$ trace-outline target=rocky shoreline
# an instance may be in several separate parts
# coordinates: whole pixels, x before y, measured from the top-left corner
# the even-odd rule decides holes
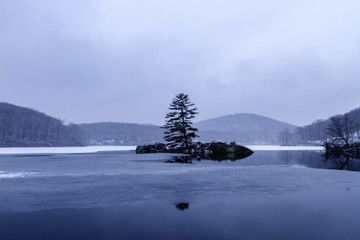
[[[169,149],[165,144],[161,143],[157,143],[150,145],[141,145],[137,146],[136,151],[137,154],[156,153],[178,153],[187,154],[194,158],[200,159],[223,160],[235,160],[245,158],[253,154],[253,151],[248,148],[241,145],[238,145],[233,142],[229,144],[221,142],[216,142],[204,143],[198,142],[192,144],[188,149],[184,149],[180,148],[176,149]]]

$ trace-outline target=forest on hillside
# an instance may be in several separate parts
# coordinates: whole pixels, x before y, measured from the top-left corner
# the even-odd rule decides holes
[[[66,124],[61,120],[32,109],[21,107],[6,103],[0,103],[0,146],[5,147],[28,146],[71,146],[94,145],[133,145],[150,144],[158,142],[163,142],[164,131],[159,126],[147,124],[121,123],[107,122],[101,123],[79,124]],[[235,114],[195,123],[195,126],[199,128],[199,136],[196,140],[208,142],[215,141],[225,141],[230,142],[234,141],[240,144],[270,144],[293,145],[322,145],[325,141],[337,139],[328,130],[332,118],[324,120],[318,120],[311,124],[301,127],[296,127],[292,125],[264,117],[251,114]],[[333,116],[340,119],[349,119],[347,127],[350,141],[359,141],[360,131],[360,107],[345,114]]]
[[[347,137],[352,142],[356,142],[360,141],[360,108],[357,108],[347,113],[335,115],[325,120],[317,120],[310,124],[303,127],[297,127],[294,131],[284,130],[278,136],[280,144],[287,145],[317,145],[322,144],[327,141],[337,142],[339,135],[335,133],[331,129],[332,125],[334,124],[334,120],[338,121],[343,129],[343,131],[346,131]]]
[[[20,107],[6,103],[0,103],[0,145],[9,147],[22,146],[79,146],[83,145],[81,133],[78,126],[74,124],[65,125],[63,121],[31,109]]]

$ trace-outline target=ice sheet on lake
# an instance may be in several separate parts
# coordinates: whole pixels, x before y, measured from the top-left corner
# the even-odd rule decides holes
[[[106,153],[92,154],[56,154],[40,156],[0,155],[0,212],[30,212],[48,209],[63,208],[77,208],[110,207],[125,204],[145,204],[149,202],[155,202],[160,205],[188,202],[192,204],[200,203],[205,200],[215,200],[229,197],[239,199],[250,196],[260,198],[271,196],[281,196],[304,192],[316,193],[320,190],[325,191],[341,190],[360,192],[360,172],[327,170],[319,167],[330,163],[324,162],[323,153],[315,152],[296,151],[292,154],[285,151],[258,151],[248,158],[237,161],[195,161],[191,164],[166,163],[166,160],[171,158],[172,154],[124,154],[120,153],[110,154]],[[310,166],[315,168],[302,167],[300,166]]]
[[[249,145],[247,147],[254,151],[323,151],[324,149],[324,147],[320,146],[288,146],[270,145]]]
[[[0,148],[0,154],[57,154],[84,153],[92,153],[106,151],[124,151],[135,150],[137,146],[88,146],[84,147],[36,147],[4,148]]]

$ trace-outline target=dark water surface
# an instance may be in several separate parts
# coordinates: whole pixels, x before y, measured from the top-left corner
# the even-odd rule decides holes
[[[138,155],[131,153],[65,154],[40,156],[0,156],[0,239],[177,239],[358,239],[360,232],[358,221],[360,214],[360,174],[358,170],[358,160],[324,159],[321,152],[309,151],[257,151],[251,157],[237,161],[195,161],[191,164],[164,163],[173,156],[169,154],[154,154]],[[347,171],[334,169],[354,170]]]

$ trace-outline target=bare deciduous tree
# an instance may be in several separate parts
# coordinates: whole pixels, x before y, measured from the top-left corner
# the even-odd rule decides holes
[[[329,135],[338,139],[342,140],[348,147],[353,133],[353,124],[352,122],[347,115],[341,116],[343,115],[337,115],[335,116],[330,118],[330,122],[327,129]]]
[[[293,138],[292,134],[288,128],[285,129],[279,133],[278,140],[279,141],[281,145],[288,146],[292,141],[292,136]]]

